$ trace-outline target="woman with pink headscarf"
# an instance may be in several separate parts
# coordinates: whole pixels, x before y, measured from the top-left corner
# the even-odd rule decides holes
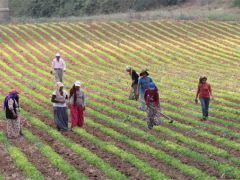
[[[64,86],[63,83],[59,82],[57,82],[57,89],[53,92],[51,101],[53,102],[54,119],[56,126],[56,128],[60,131],[67,131],[68,129],[68,114],[67,110],[68,96],[67,92],[64,90],[63,89]]]

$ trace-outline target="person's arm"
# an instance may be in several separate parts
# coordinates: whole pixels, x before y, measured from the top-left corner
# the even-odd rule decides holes
[[[197,90],[195,99],[195,103],[198,104],[198,99],[200,91],[200,85],[198,85],[198,89]]]
[[[14,100],[13,99],[9,99],[8,103],[8,107],[11,112],[12,112],[14,118],[17,118],[17,114],[14,110]]]
[[[63,65],[63,70],[66,71],[66,67],[67,69],[65,61],[62,59]]]
[[[55,65],[54,60],[52,60],[51,70],[50,72],[52,75],[54,71],[54,67]]]
[[[150,77],[150,82],[153,82],[152,78],[150,76],[149,79]]]
[[[59,103],[60,102],[56,100],[56,95],[52,95],[51,102],[55,103]]]
[[[198,85],[198,88],[196,94],[195,101],[198,97],[200,92],[200,85]]]

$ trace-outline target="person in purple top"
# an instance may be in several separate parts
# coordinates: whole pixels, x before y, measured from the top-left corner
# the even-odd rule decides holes
[[[21,134],[22,136],[21,128],[21,124],[19,116],[19,93],[14,89],[9,92],[4,101],[3,108],[4,108],[7,121],[7,132],[8,138],[18,138]]]

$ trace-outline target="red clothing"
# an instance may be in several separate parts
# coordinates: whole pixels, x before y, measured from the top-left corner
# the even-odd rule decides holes
[[[81,106],[77,106],[71,105],[70,108],[70,112],[71,124],[71,128],[73,128],[77,126],[82,127],[83,127],[84,121],[84,108]]]
[[[211,87],[211,85],[207,83],[203,83],[205,84],[200,84],[198,87],[197,94],[198,94],[200,98],[210,98],[212,92]]]
[[[155,102],[155,105],[158,106],[159,106],[159,94],[157,90],[152,91],[148,89],[146,89],[144,96],[145,102],[148,107],[150,102]]]

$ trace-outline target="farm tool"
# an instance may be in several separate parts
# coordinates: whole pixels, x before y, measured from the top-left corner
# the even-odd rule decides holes
[[[160,113],[163,117],[169,120],[169,123],[173,123],[174,121],[175,120],[170,117],[162,113]]]

